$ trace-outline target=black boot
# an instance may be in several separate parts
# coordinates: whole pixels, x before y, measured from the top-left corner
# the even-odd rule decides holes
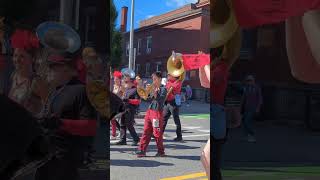
[[[112,144],[113,145],[127,145],[127,142],[123,140],[121,140],[119,141]]]

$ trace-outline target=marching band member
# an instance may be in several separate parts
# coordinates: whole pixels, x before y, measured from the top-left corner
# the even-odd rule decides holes
[[[39,115],[37,114],[41,112],[43,104],[46,98],[47,93],[46,84],[44,80],[37,76],[34,67],[36,52],[40,46],[39,41],[35,34],[28,30],[17,29],[11,38],[11,42],[13,49],[14,47],[13,61],[15,69],[11,76],[11,82],[9,87],[8,97],[24,107],[34,115]]]
[[[168,75],[166,87],[166,88],[168,92],[167,100],[166,98],[164,109],[163,107],[164,121],[163,132],[164,132],[168,121],[171,115],[173,115],[174,122],[176,126],[176,131],[177,137],[173,139],[175,140],[173,141],[181,141],[183,140],[182,136],[181,123],[179,115],[179,108],[175,101],[175,95],[180,94],[181,92],[182,84],[181,80],[179,80],[178,76],[177,78],[172,76],[169,73]],[[172,89],[171,91],[169,90]]]
[[[139,138],[134,127],[134,118],[136,110],[136,109],[140,103],[140,98],[138,94],[137,95],[137,90],[133,83],[133,79],[131,79],[130,75],[126,74],[124,74],[123,81],[123,85],[125,89],[123,94],[122,99],[125,105],[126,113],[121,117],[120,126],[120,140],[113,145],[125,145],[127,144],[126,139],[126,133],[127,129],[128,129],[133,139],[133,141],[132,146],[136,146],[139,142]]]
[[[114,79],[113,90],[111,91],[119,97],[122,97],[123,94],[121,86],[121,79],[122,75],[120,71],[114,71],[113,75]],[[116,139],[116,132],[117,126],[119,126],[116,120],[114,118],[112,121],[111,119],[112,130],[112,134],[111,138],[112,140]]]
[[[76,63],[71,59],[73,58],[66,55],[52,55],[48,57],[49,67],[48,80],[55,88],[50,94],[46,103],[44,112],[45,116],[54,117],[59,125],[57,131],[52,139],[59,150],[59,154],[39,169],[36,174],[36,180],[74,180],[78,179],[78,168],[83,164],[84,153],[88,150],[88,146],[90,146],[92,137],[96,136],[96,130],[97,126],[96,121],[96,113],[94,109],[91,105],[88,99],[85,85],[80,82],[77,76]]]
[[[146,113],[144,120],[144,131],[142,136],[140,140],[139,151],[137,152],[136,153],[138,157],[142,157],[146,156],[146,151],[152,135],[154,135],[155,140],[157,144],[158,149],[158,153],[155,155],[160,157],[165,156],[165,153],[163,143],[163,133],[162,128],[164,127],[163,124],[163,111],[164,103],[167,93],[166,88],[162,85],[161,84],[162,77],[161,72],[156,72],[152,74],[153,84],[153,92],[150,93],[148,97],[147,101],[151,101],[151,102]]]

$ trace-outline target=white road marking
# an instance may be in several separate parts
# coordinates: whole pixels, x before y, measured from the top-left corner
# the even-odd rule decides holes
[[[183,138],[188,137],[199,137],[210,136],[210,134],[200,134],[196,135],[189,135],[183,136]]]
[[[202,127],[192,126],[185,126],[182,128],[187,129],[192,129],[190,130],[195,129],[200,129]]]
[[[204,130],[201,129],[197,131],[208,133],[210,133],[210,130]]]

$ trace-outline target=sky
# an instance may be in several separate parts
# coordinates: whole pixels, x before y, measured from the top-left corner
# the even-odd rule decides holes
[[[183,6],[187,4],[194,3],[198,2],[198,0],[135,0],[135,8],[134,23],[134,27],[135,29],[139,27],[139,22],[142,20],[158,15],[168,12]],[[128,7],[128,15],[127,32],[130,28],[131,2],[133,0],[113,0],[115,5],[118,12],[118,17],[116,22],[118,29],[120,26],[121,13],[121,9],[124,5]]]

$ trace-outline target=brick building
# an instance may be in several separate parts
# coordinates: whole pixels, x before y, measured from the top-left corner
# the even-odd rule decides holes
[[[108,44],[109,39],[107,27],[108,27],[107,10],[107,1],[99,0],[62,0],[58,1],[44,0],[38,0],[36,4],[39,7],[35,7],[36,11],[28,17],[29,18],[22,21],[26,24],[34,28],[41,23],[47,21],[59,21],[69,25],[75,29],[79,34],[82,41],[82,45],[93,43],[101,53],[106,53]]]
[[[173,50],[176,52],[187,54],[195,54],[200,50],[206,53],[209,53],[209,37],[210,15],[210,0],[200,0],[196,3],[186,5],[178,9],[141,21],[139,28],[135,29],[134,34],[134,48],[136,49],[135,68],[136,73],[146,78],[150,77],[151,73],[157,70],[166,73],[166,63]],[[200,85],[198,71],[188,71],[185,83],[191,85],[196,90],[203,90]],[[123,35],[123,52],[122,61],[124,66],[128,64],[129,56],[129,32],[125,32]]]
[[[262,87],[262,91],[264,98],[264,104],[262,110],[262,117],[267,120],[272,119],[297,122],[304,122],[308,127],[320,129],[320,114],[318,113],[320,98],[319,94],[320,86],[319,84],[307,84],[299,81],[292,77],[286,50],[286,45],[285,24],[283,23],[263,26],[248,30],[243,30],[243,37],[242,48],[240,53],[240,57],[231,69],[231,74],[230,79],[232,83],[238,83],[242,81],[246,75],[251,74],[255,75],[257,81]]]

